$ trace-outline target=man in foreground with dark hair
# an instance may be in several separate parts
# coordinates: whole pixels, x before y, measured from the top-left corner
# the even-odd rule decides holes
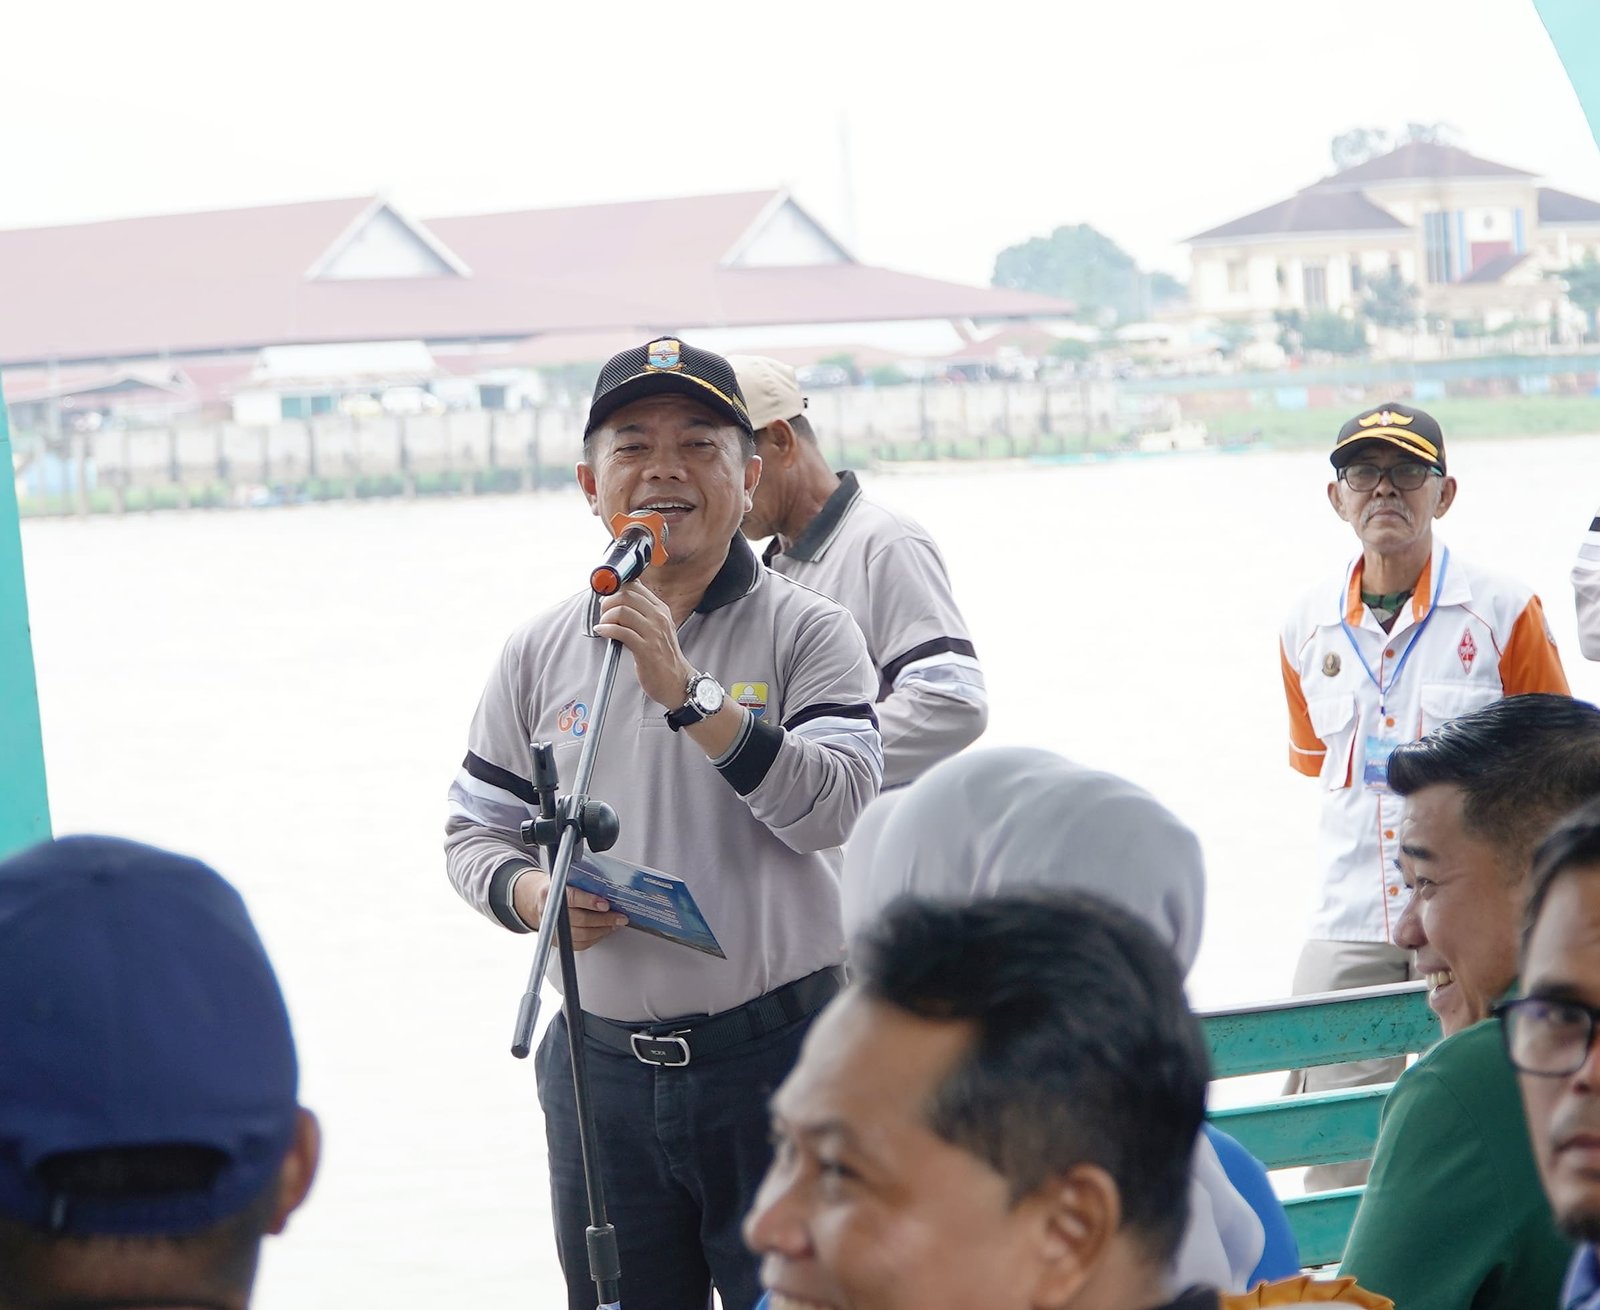
[[[1172,1299],[1163,1277],[1186,1223],[1189,1161],[1205,1110],[1207,1059],[1200,1027],[1186,1005],[1177,964],[1149,927],[1095,896],[1039,893],[956,906],[904,898],[867,935],[854,959],[852,986],[821,1015],[771,1107],[777,1154],[746,1224],[746,1239],[760,1254],[773,1310],[976,1310],[1210,1310],[1243,1302],[1197,1287]],[[1342,1282],[1316,1299],[1377,1307],[1391,1304]],[[1294,1291],[1248,1304],[1297,1305],[1306,1280],[1294,1279]]]
[[[1522,998],[1497,1005],[1509,1058],[1518,1071],[1527,1121],[1545,1191],[1561,1229],[1579,1245],[1559,1302],[1565,1310],[1596,1310],[1600,1305],[1600,1057],[1596,1053],[1596,1021],[1600,1014],[1600,800],[1569,815],[1542,844],[1535,858],[1522,955]]]
[[[984,677],[940,553],[927,531],[914,520],[867,499],[853,471],[836,475],[816,441],[794,368],[768,356],[729,356],[748,406],[763,470],[741,529],[749,540],[772,539],[762,555],[769,567],[837,601],[851,612],[863,633],[879,679],[877,707],[883,746],[885,787],[902,786],[974,742],[986,729],[988,706]]]
[[[1412,893],[1395,927],[1395,944],[1413,952],[1446,1037],[1400,1078],[1385,1105],[1371,1176],[1341,1267],[1411,1310],[1458,1308],[1515,1310],[1554,1304],[1570,1249],[1553,1224],[1520,1110],[1516,1079],[1489,1010],[1516,982],[1518,941],[1533,850],[1548,827],[1577,804],[1600,795],[1600,709],[1572,698],[1542,694],[1509,698],[1445,724],[1419,741],[1396,749],[1389,763],[1389,785],[1406,800],[1399,838],[1403,875]]]
[[[297,1066],[289,1019],[272,968],[239,895],[217,873],[197,861],[136,843],[103,837],[68,837],[34,847],[0,863],[0,1310],[46,1307],[175,1306],[238,1310],[249,1303],[262,1236],[281,1232],[310,1189],[320,1152],[317,1120],[296,1102]]]

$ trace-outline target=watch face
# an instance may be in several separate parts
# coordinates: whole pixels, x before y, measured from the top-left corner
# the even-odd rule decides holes
[[[703,675],[695,681],[691,697],[691,701],[701,713],[708,716],[717,712],[721,707],[724,697],[724,690],[710,675]]]

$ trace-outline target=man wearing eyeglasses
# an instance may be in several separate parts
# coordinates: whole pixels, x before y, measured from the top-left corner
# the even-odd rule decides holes
[[[1560,1300],[1564,1310],[1600,1310],[1600,1056],[1595,1049],[1596,1022],[1600,1015],[1600,800],[1573,813],[1553,831],[1537,853],[1531,885],[1522,955],[1523,997],[1497,1006],[1508,1056],[1518,1072],[1529,1131],[1542,1181],[1558,1225],[1578,1243]]]
[[[1292,984],[1296,995],[1397,982],[1410,977],[1410,954],[1390,942],[1403,891],[1396,860],[1401,804],[1386,785],[1389,753],[1442,723],[1505,696],[1540,691],[1566,693],[1569,688],[1539,600],[1526,586],[1455,556],[1433,535],[1433,523],[1452,507],[1458,484],[1447,472],[1443,433],[1434,417],[1412,406],[1391,402],[1366,410],[1342,425],[1330,457],[1336,476],[1326,489],[1331,508],[1355,531],[1362,553],[1305,595],[1282,628],[1280,654],[1290,722],[1289,761],[1295,770],[1319,780],[1323,795],[1318,851],[1322,888]],[[1291,1080],[1291,1090],[1314,1092],[1394,1079],[1402,1061],[1366,1061],[1299,1072]],[[1365,1165],[1321,1166],[1308,1171],[1307,1186],[1314,1190],[1363,1182]]]

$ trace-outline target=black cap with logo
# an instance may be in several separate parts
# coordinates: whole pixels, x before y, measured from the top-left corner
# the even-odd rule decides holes
[[[697,400],[749,434],[753,430],[748,410],[732,366],[722,356],[690,346],[676,339],[663,338],[617,354],[603,367],[597,380],[584,433],[586,441],[616,409],[648,395],[681,394]]]
[[[1439,423],[1425,411],[1401,403],[1391,402],[1364,411],[1344,424],[1338,435],[1329,461],[1337,470],[1355,461],[1365,443],[1374,442],[1391,445],[1437,469],[1442,475],[1446,470],[1443,436]]]

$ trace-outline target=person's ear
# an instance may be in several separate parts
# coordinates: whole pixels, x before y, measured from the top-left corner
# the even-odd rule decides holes
[[[796,454],[799,437],[786,419],[775,419],[763,429],[769,458],[781,465],[787,465],[792,462]]]
[[[280,1234],[286,1228],[290,1215],[304,1202],[312,1187],[320,1158],[321,1141],[320,1126],[312,1111],[299,1108],[293,1142],[279,1171],[277,1183],[277,1196],[268,1230],[272,1234]]]
[[[1327,494],[1330,505],[1341,520],[1348,522],[1349,518],[1343,505],[1340,493],[1340,485],[1336,479],[1327,485]]]
[[[1446,476],[1442,479],[1439,498],[1434,511],[1434,517],[1438,518],[1443,516],[1453,503],[1457,492],[1457,482],[1453,476]]]
[[[575,467],[576,480],[592,511],[597,517],[600,513],[597,494],[597,484],[593,468],[587,462],[581,461]]]
[[[1100,1166],[1082,1163],[1045,1182],[1023,1205],[1033,1207],[1037,1225],[1036,1244],[1037,1255],[1033,1305],[1041,1307],[1068,1306],[1100,1269],[1122,1224],[1120,1194],[1110,1174]]]

